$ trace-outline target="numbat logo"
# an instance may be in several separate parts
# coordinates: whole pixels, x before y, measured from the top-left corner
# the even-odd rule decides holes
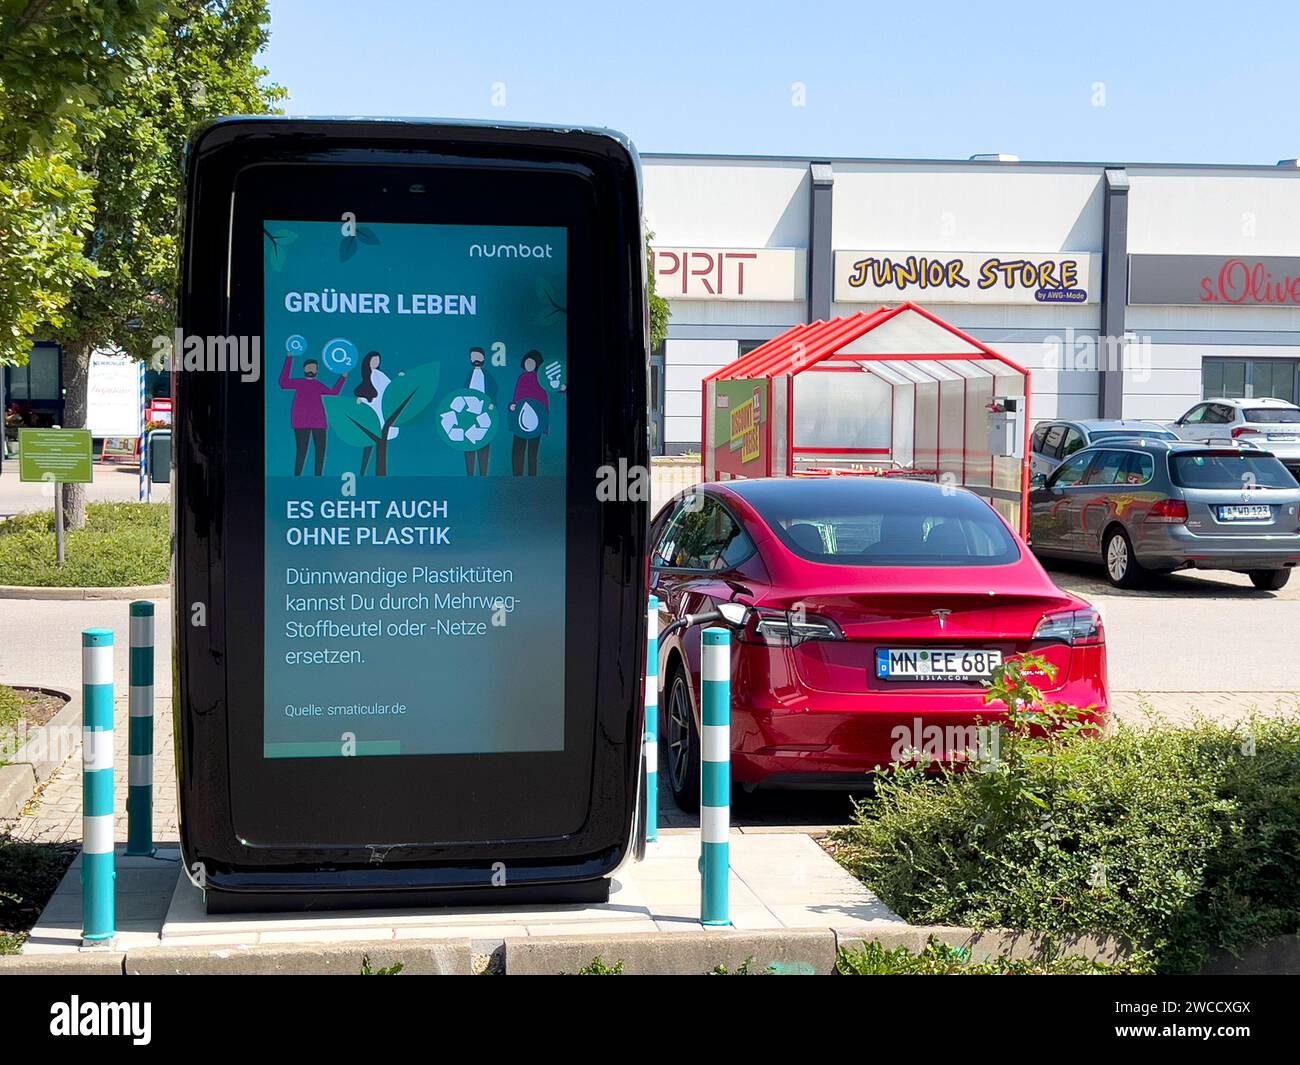
[[[54,1036],[91,1036],[130,1037],[134,1045],[148,1045],[151,1041],[151,1002],[81,1002],[79,996],[73,995],[68,1002],[56,1002],[51,1005],[50,1033]]]
[[[469,257],[504,258],[544,258],[549,259],[553,257],[552,245],[548,244],[531,245],[525,244],[506,244],[488,245],[477,243],[469,246]]]

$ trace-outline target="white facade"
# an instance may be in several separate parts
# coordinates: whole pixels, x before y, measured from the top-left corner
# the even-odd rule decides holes
[[[1198,302],[1194,257],[1238,258],[1261,277],[1284,276],[1291,267],[1276,260],[1295,257],[1300,278],[1300,170],[1288,167],[1195,167],[959,162],[687,157],[644,155],[645,215],[655,239],[658,286],[673,310],[668,342],[657,356],[662,412],[658,445],[670,453],[700,446],[700,380],[706,373],[794,325],[913,299],[1033,371],[1033,419],[1098,417],[1102,410],[1100,363],[1127,350],[1121,397],[1105,415],[1172,420],[1201,398],[1204,359],[1228,359],[1227,381],[1282,380],[1295,368],[1267,369],[1278,360],[1300,360],[1300,298],[1277,305]],[[1106,279],[1105,262],[1126,270],[1129,256],[1168,256],[1172,274],[1188,273],[1187,302],[1127,304],[1125,277]],[[1126,344],[1105,341],[1107,323],[1121,322]],[[927,273],[939,283],[917,287],[908,271]],[[1127,184],[1107,181],[1107,170],[1127,175]],[[1115,184],[1127,194],[1106,209]],[[740,265],[747,291],[737,292]]]

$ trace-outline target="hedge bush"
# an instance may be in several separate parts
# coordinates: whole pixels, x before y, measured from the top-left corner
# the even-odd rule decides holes
[[[837,857],[898,913],[914,923],[1119,935],[1143,950],[1158,971],[1190,973],[1221,951],[1235,952],[1269,937],[1300,932],[1300,713],[1227,724],[1202,720],[1174,726],[1151,715],[1144,725],[1119,724],[1108,735],[1091,735],[1068,708],[1045,706],[1040,694],[1015,675],[998,679],[1015,706],[1002,733],[998,757],[960,772],[912,764],[881,774],[874,797],[857,804],[853,821],[836,836]]]

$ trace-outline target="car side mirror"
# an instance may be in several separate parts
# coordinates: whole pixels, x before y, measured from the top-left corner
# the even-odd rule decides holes
[[[1031,488],[1036,489],[1045,487],[1047,482],[1047,475],[1040,472],[1032,474],[1030,484]]]

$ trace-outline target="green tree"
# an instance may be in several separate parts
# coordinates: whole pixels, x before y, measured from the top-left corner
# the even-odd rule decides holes
[[[167,0],[0,0],[0,364],[26,363],[36,331],[47,323],[58,325],[73,283],[93,280],[98,272],[84,251],[93,220],[92,179],[79,169],[81,149],[98,107],[108,101],[131,69],[130,53],[162,14]]]
[[[93,350],[113,343],[142,360],[154,355],[153,338],[171,335],[176,325],[176,284],[180,243],[178,208],[183,181],[182,155],[188,138],[204,123],[224,114],[270,112],[285,95],[283,88],[264,82],[267,73],[255,60],[269,38],[267,0],[175,0],[140,44],[113,99],[87,125],[82,144],[84,170],[93,178],[94,228],[85,241],[84,254],[94,264],[97,276],[76,282],[54,335],[65,346],[65,426],[85,425],[89,360]],[[81,485],[65,485],[65,514],[70,528],[84,524],[85,494]]]
[[[138,40],[152,29],[168,5],[168,0],[0,0],[0,158],[10,165],[33,150],[41,152],[68,146],[93,118],[95,109],[109,100],[134,67]]]

